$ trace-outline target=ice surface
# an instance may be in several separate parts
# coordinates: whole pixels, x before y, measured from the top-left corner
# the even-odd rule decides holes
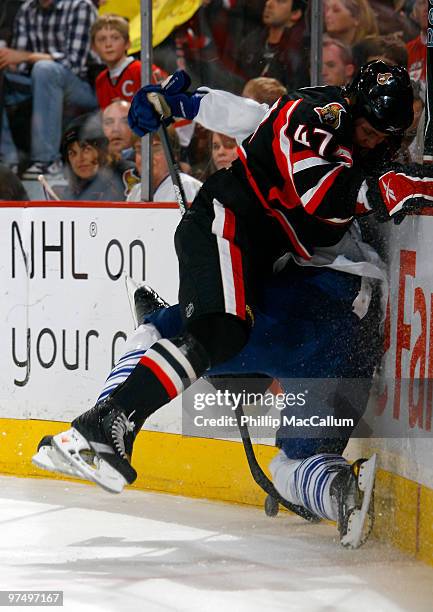
[[[273,519],[266,517],[260,509],[137,491],[127,491],[116,497],[92,486],[40,479],[27,479],[0,476],[0,590],[64,590],[64,611],[120,612],[189,611],[245,612],[282,610],[292,612],[394,612],[398,611],[427,612],[433,609],[433,569],[411,559],[372,540],[360,551],[346,551],[338,545],[335,528],[329,525],[309,525],[301,519],[283,513]]]

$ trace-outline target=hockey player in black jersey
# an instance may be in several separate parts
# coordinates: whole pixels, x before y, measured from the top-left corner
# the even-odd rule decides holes
[[[98,456],[98,482],[115,491],[134,481],[137,476],[129,461],[134,438],[148,416],[181,392],[211,367],[222,363],[238,353],[247,342],[254,319],[254,306],[276,259],[287,251],[306,262],[312,259],[317,249],[334,245],[340,240],[356,217],[374,212],[382,219],[404,214],[417,201],[431,200],[432,181],[420,182],[390,166],[377,173],[412,120],[412,91],[406,70],[374,62],[362,68],[352,84],[345,90],[334,87],[304,88],[280,99],[264,114],[255,108],[259,121],[253,135],[249,131],[239,149],[239,159],[227,170],[220,171],[208,179],[179,225],[175,238],[180,270],[179,302],[183,319],[183,331],[174,338],[157,340],[147,351],[126,380],[105,400],[73,421],[71,430],[54,438],[56,449],[70,462],[80,465],[80,451],[90,448]],[[163,95],[174,116],[194,117],[205,126],[209,113],[221,111],[221,121],[242,123],[243,119],[218,108],[218,92],[202,89],[192,94],[187,93],[184,74],[175,74],[164,87],[147,86],[138,92],[131,107],[130,125],[140,135],[158,128],[161,121],[146,97],[152,91]]]

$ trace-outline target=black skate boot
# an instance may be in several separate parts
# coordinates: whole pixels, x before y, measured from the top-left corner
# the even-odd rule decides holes
[[[160,308],[165,308],[170,305],[162,299],[150,286],[137,284],[131,277],[127,276],[125,278],[127,294],[135,329],[142,324],[145,316],[150,314]]]
[[[370,459],[358,459],[353,465],[340,469],[331,484],[330,493],[338,505],[338,527],[342,546],[354,549],[358,548],[366,542],[372,530],[374,521],[374,488],[377,456],[373,455]]]
[[[142,423],[137,424],[132,420],[133,414],[127,415],[121,408],[117,406],[112,398],[108,398],[75,419],[70,430],[53,437],[53,444],[58,452],[86,479],[93,481],[108,491],[118,493],[122,491],[125,485],[133,483],[137,477],[137,473],[130,463],[132,452],[133,443]],[[95,455],[94,464],[90,466],[83,456],[83,451],[93,451]]]
[[[159,296],[157,292],[147,285],[141,285],[134,291],[134,302],[137,321],[141,324],[145,316],[150,314],[161,308],[166,308],[170,305]]]

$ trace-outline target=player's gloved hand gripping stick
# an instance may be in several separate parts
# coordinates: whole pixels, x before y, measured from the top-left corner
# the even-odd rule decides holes
[[[167,115],[171,117],[180,117],[192,120],[198,113],[201,100],[206,92],[188,92],[187,90],[191,83],[190,78],[186,72],[182,70],[178,70],[160,85],[148,85],[141,88],[135,95],[132,101],[128,116],[128,122],[131,129],[139,136],[143,136],[150,132],[156,132],[162,123],[161,113],[155,111],[153,104],[149,101],[148,94],[153,93],[159,94],[164,99],[165,105],[164,117]],[[166,118],[163,122],[167,122]]]
[[[159,130],[161,140],[180,209],[183,215],[186,209],[186,198],[180,176],[180,171],[169,142],[166,127],[174,121],[173,117],[180,117],[192,119],[197,115],[199,109],[200,101],[204,94],[186,92],[191,83],[190,77],[184,70],[178,70],[160,85],[149,85],[141,88],[134,97],[128,116],[128,121],[132,130],[140,136]]]

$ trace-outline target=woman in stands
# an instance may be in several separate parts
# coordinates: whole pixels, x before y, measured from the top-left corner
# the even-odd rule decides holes
[[[374,14],[367,0],[326,0],[324,16],[325,30],[331,37],[342,41],[347,45],[351,46],[368,36],[378,34],[378,25]]]
[[[233,138],[217,132],[211,132],[211,157],[210,174],[220,169],[229,167],[234,160],[238,157],[236,140]]]
[[[95,201],[125,201],[125,188],[121,175],[113,171],[109,166],[108,141],[103,133],[98,116],[92,115],[84,115],[73,121],[64,132],[62,143],[62,152],[64,159],[68,184],[62,195],[62,200]]]

